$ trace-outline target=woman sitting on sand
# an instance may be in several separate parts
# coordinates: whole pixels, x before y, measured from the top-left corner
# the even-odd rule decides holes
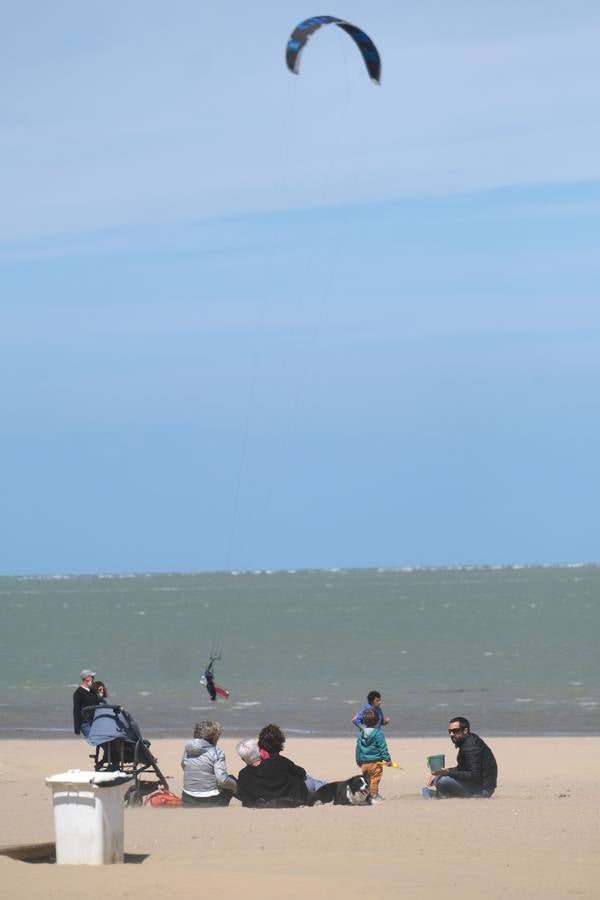
[[[245,807],[263,808],[268,807],[297,807],[309,804],[309,793],[305,783],[306,771],[281,754],[285,741],[285,735],[277,725],[270,724],[261,729],[256,750],[253,754],[240,754],[248,764],[239,772],[237,797]],[[257,748],[267,752],[268,756],[262,760]],[[244,746],[250,742],[243,742]]]
[[[227,806],[237,788],[236,778],[228,774],[224,752],[216,746],[222,730],[219,722],[204,720],[195,725],[193,739],[186,744],[181,764],[184,772],[184,781],[182,795],[183,806],[200,806],[204,807]]]

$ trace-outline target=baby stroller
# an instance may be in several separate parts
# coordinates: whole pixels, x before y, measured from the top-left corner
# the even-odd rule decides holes
[[[133,783],[125,795],[125,802],[127,806],[141,805],[145,796],[160,787],[168,791],[168,783],[159,768],[157,760],[150,751],[150,741],[143,739],[139,727],[131,715],[121,706],[105,704],[87,707],[83,711],[83,715],[90,723],[90,732],[87,738],[88,743],[95,747],[94,764],[96,771],[123,771],[133,777]],[[155,778],[140,777],[151,772]]]

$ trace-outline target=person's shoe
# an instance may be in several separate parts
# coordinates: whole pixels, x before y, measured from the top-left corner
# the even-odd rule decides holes
[[[371,799],[371,803],[374,804],[378,804],[382,802],[383,802],[383,798],[378,794],[374,795],[372,795]]]

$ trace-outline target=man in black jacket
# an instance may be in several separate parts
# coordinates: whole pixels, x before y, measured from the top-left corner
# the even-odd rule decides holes
[[[433,772],[428,782],[431,787],[436,787],[438,798],[463,797],[491,797],[496,789],[497,779],[497,763],[491,750],[481,738],[470,731],[470,723],[465,717],[455,717],[449,721],[448,732],[452,743],[458,748],[457,763],[455,767],[446,768]]]
[[[81,684],[75,691],[73,695],[73,708],[74,730],[74,734],[83,734],[87,739],[90,729],[90,723],[83,720],[82,710],[87,707],[99,704],[99,699],[95,692],[91,690],[95,675],[93,671],[89,669],[85,669],[80,672]]]

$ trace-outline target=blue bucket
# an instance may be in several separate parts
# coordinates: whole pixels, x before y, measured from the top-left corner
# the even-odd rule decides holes
[[[427,756],[427,765],[428,769],[432,772],[442,770],[445,766],[445,754],[439,754],[435,755]]]

